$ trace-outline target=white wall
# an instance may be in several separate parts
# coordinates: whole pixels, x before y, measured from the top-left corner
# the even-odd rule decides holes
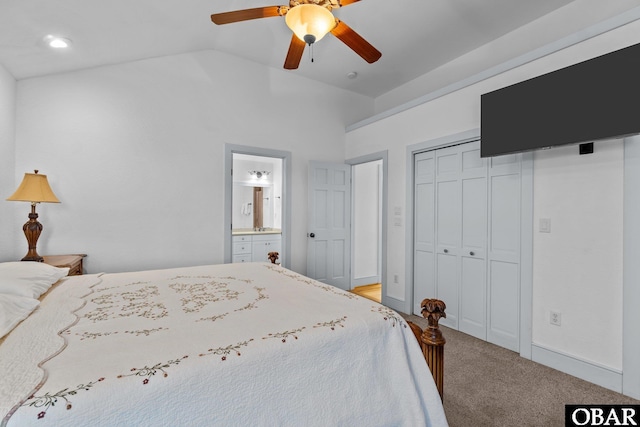
[[[308,160],[344,161],[344,125],[372,114],[373,100],[297,77],[295,73],[271,69],[220,52],[202,51],[19,81],[17,85],[16,150],[15,176],[36,168],[48,175],[50,184],[62,203],[38,208],[45,229],[37,247],[40,254],[87,253],[86,268],[89,272],[135,270],[223,262],[223,162],[225,143],[285,150],[293,153],[292,269],[302,273],[306,272],[306,197]]]
[[[0,64],[0,186],[1,190],[0,195],[0,262],[14,260],[27,253],[27,243],[21,230],[21,226],[28,220],[29,205],[15,202],[8,202],[4,200],[13,193],[19,184],[14,174],[15,152],[14,140],[15,134],[15,115],[16,81]],[[24,209],[21,221],[15,214],[20,206]],[[16,242],[18,234],[23,236],[23,242]],[[18,243],[24,251],[23,255],[18,249]]]
[[[591,155],[578,155],[576,146],[560,147],[534,152],[534,219],[550,219],[551,233],[540,233],[538,222],[534,224],[533,340],[536,345],[571,355],[582,355],[592,361],[618,370],[622,370],[622,316],[623,252],[623,189],[624,153],[622,140],[597,142]],[[561,314],[561,328],[551,324],[549,317],[552,310]],[[606,315],[598,315],[606,300]],[[598,345],[593,342],[596,336]]]
[[[487,92],[640,42],[640,22],[636,21],[512,69],[414,107],[350,131],[347,135],[347,159],[387,149],[389,160],[389,210],[406,205],[406,146],[480,128],[480,95]],[[554,349],[561,353],[566,349],[582,360],[591,361],[615,370],[620,368],[619,354],[622,344],[620,335],[615,332],[609,341],[614,355],[609,356],[584,343],[584,333],[576,334],[575,326],[563,329],[562,342],[550,334],[543,313],[556,295],[576,290],[554,275],[556,286],[552,294],[538,282],[534,283],[533,312],[539,314],[534,317],[533,327],[537,339],[549,344]],[[387,296],[407,302],[410,284],[405,283],[404,275],[406,258],[405,225],[393,227],[389,222],[387,281],[388,285]],[[580,258],[581,277],[586,278],[581,285],[581,294],[597,299],[602,293],[602,277],[611,277],[609,295],[620,295],[619,262],[591,263],[590,258]],[[573,315],[582,322],[580,328],[598,330],[601,317],[589,311],[589,306],[583,306],[577,301],[571,303],[568,298],[561,302],[570,322]],[[538,168],[536,177],[538,186],[534,188],[534,200],[541,200],[541,196],[559,198],[564,190],[553,177],[544,175],[548,172]],[[592,160],[606,170],[607,180],[617,180],[615,168],[619,166],[618,162],[603,161],[597,154]],[[564,271],[564,264],[575,262],[575,253],[555,257],[553,271]],[[622,310],[621,299],[615,298],[607,303],[605,316]],[[591,214],[585,211],[583,217],[576,217],[571,229],[591,226],[593,221],[585,218]],[[611,218],[621,218],[623,208],[617,204],[611,207]],[[576,164],[575,168],[582,174],[593,173],[590,166]],[[565,230],[558,230],[554,221],[555,238],[560,238]],[[541,266],[539,258],[534,260],[534,270],[539,271]],[[614,315],[609,327],[619,325],[619,319]],[[389,278],[396,274],[401,278],[397,285]],[[619,248],[622,240],[617,240],[612,246]],[[614,239],[622,239],[618,233]],[[539,218],[533,217],[536,224]],[[570,232],[567,239],[573,238]],[[546,154],[553,157],[557,154]]]

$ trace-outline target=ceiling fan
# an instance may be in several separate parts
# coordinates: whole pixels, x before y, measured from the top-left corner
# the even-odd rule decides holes
[[[270,6],[212,14],[211,19],[215,24],[220,25],[242,21],[269,17],[284,16],[286,24],[293,32],[292,38],[284,65],[284,69],[297,69],[299,65],[306,43],[310,46],[329,32],[339,39],[370,64],[381,58],[381,53],[374,47],[342,21],[334,17],[330,11],[359,1],[361,0],[289,0],[289,6]]]

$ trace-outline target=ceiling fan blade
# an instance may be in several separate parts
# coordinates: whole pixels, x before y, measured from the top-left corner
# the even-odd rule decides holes
[[[340,0],[338,1],[341,7],[343,7],[359,1],[361,0]]]
[[[301,60],[304,50],[306,43],[298,38],[295,34],[292,34],[292,37],[290,45],[284,65],[284,69],[297,69]]]
[[[337,26],[330,32],[339,39],[369,63],[375,62],[383,55],[379,51],[353,30],[343,22],[337,19]]]
[[[269,6],[265,7],[255,8],[212,14],[211,19],[215,24],[219,25],[254,19],[279,16],[284,16],[288,10],[288,7],[278,6]]]

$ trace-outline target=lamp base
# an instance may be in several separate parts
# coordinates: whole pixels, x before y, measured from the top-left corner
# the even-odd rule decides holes
[[[37,221],[38,215],[35,211],[35,203],[33,203],[31,207],[31,212],[29,215],[29,220],[24,224],[23,229],[25,235],[28,242],[28,252],[25,257],[23,257],[21,261],[30,261],[43,262],[44,258],[38,254],[36,249],[37,241],[44,226]]]
[[[44,258],[43,257],[38,255],[34,256],[31,256],[27,255],[20,260],[23,261],[42,262],[44,262]]]

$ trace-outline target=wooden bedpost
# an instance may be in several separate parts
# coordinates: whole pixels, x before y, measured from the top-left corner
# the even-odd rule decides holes
[[[424,331],[418,326],[410,322],[409,324],[420,344],[423,354],[432,374],[441,398],[443,399],[444,356],[444,346],[446,341],[439,328],[439,319],[446,316],[445,310],[446,306],[443,301],[436,299],[424,299],[421,304],[423,317],[427,319],[428,325]]]

